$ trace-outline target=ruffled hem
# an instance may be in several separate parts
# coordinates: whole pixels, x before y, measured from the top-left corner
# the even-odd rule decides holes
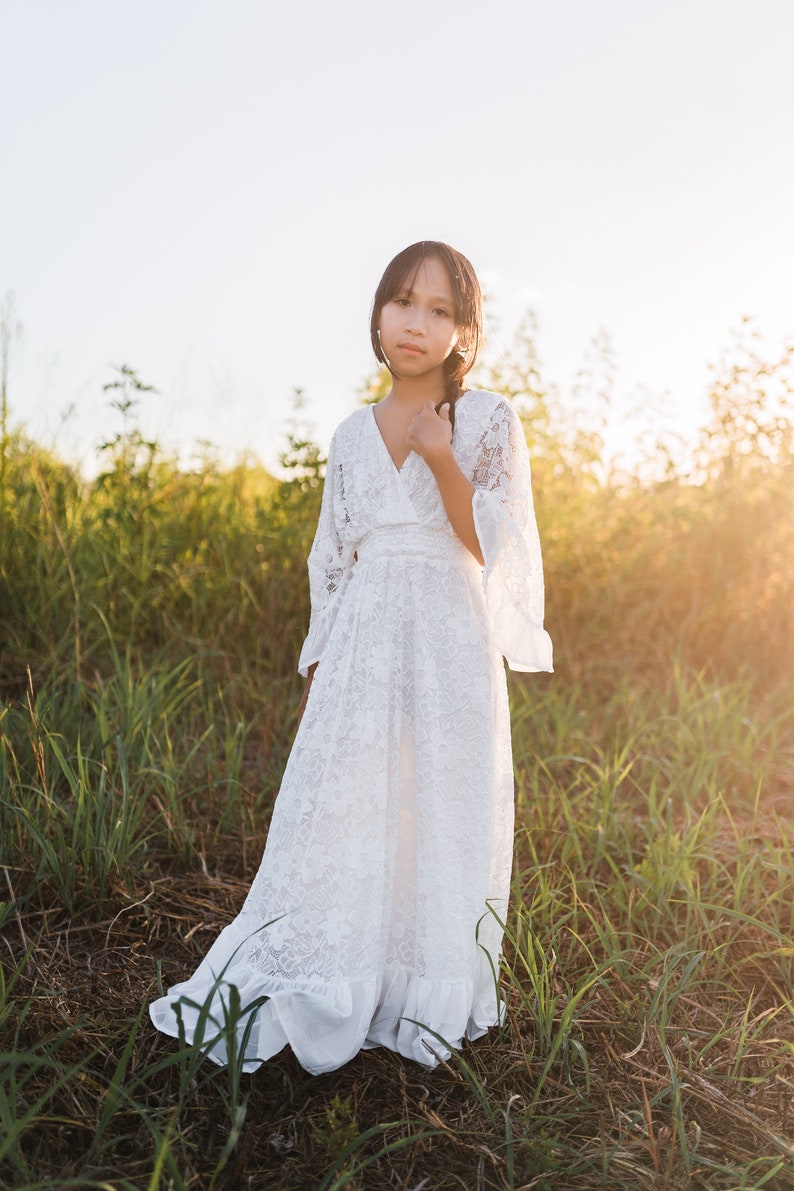
[[[228,1065],[231,1040],[246,1072],[252,1072],[289,1044],[302,1067],[313,1075],[341,1068],[361,1050],[383,1046],[432,1068],[467,1039],[477,1038],[504,1018],[489,965],[483,961],[476,981],[437,981],[418,977],[402,969],[392,970],[380,981],[321,983],[290,981],[258,973],[241,956],[246,937],[233,924],[223,930],[194,975],[148,1006],[152,1023],[161,1032],[199,1046],[216,1065]]]
[[[501,1023],[504,1018],[504,1007],[498,1000],[492,974],[482,972],[475,988],[473,981],[435,981],[415,976],[402,969],[394,969],[383,982],[383,991],[375,1016],[366,1033],[364,1048],[384,1046],[426,1066],[434,1067],[461,1046],[464,1038],[471,1040],[484,1035],[490,1027]]]
[[[476,532],[484,560],[483,583],[487,610],[495,644],[506,660],[511,670],[523,672],[553,672],[553,650],[551,638],[542,625],[543,582],[542,573],[533,574],[530,554],[522,534],[491,494],[478,489],[473,494],[472,510]],[[540,620],[533,619],[529,612],[532,592],[541,609]]]

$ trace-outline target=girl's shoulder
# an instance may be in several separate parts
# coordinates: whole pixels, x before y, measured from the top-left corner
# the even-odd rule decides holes
[[[481,408],[488,407],[492,407],[500,403],[505,403],[510,404],[510,400],[502,394],[488,390],[471,388],[466,390],[458,399],[458,403],[466,402],[468,404],[475,404]]]
[[[367,419],[372,417],[370,404],[357,409],[338,424],[332,436],[332,445],[336,446],[358,436],[366,425]]]
[[[456,403],[456,422],[462,418],[468,424],[477,424],[487,422],[497,413],[509,420],[517,419],[518,415],[513,404],[509,398],[502,394],[487,390],[477,389],[470,389],[463,393]]]

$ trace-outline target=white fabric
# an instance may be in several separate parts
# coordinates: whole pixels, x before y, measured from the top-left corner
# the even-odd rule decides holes
[[[188,1038],[194,1038],[199,1009],[206,1002],[211,1018],[200,1040],[215,1061],[226,1062],[226,1040],[210,1041],[223,1027],[233,984],[243,1004],[256,1006],[236,1031],[248,1071],[289,1043],[303,1067],[312,1072],[330,1071],[348,1061],[363,1046],[384,1045],[428,1065],[500,1019],[495,977],[509,890],[513,827],[513,784],[508,707],[502,653],[517,670],[551,670],[551,642],[542,627],[543,582],[525,439],[511,403],[492,393],[470,390],[457,403],[453,448],[462,470],[476,487],[472,511],[486,566],[481,569],[452,531],[431,471],[414,453],[397,470],[367,406],[340,424],[331,447],[318,529],[309,559],[312,617],[299,668],[319,662],[273,814],[262,864],[239,916],[221,934],[192,978],[175,986],[149,1009],[156,1027],[177,1036],[180,1015]]]

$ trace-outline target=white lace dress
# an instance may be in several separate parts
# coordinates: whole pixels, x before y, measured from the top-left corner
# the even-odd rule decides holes
[[[357,410],[338,427],[330,449],[319,526],[309,559],[312,617],[299,668],[319,663],[273,813],[264,856],[240,915],[224,929],[193,976],[150,1005],[151,1018],[160,1031],[198,1041],[216,1062],[226,1063],[229,1044],[243,1051],[244,1069],[251,1070],[289,1044],[305,1069],[316,1074],[340,1067],[363,1047],[384,1045],[427,1065],[500,1020],[496,976],[509,888],[513,829],[513,776],[503,655],[514,670],[551,670],[551,643],[543,628],[543,582],[525,436],[511,403],[492,392],[468,391],[457,402],[453,448],[460,467],[475,487],[472,510],[486,568],[480,568],[452,531],[433,476],[421,457],[412,453],[398,471],[380,434],[371,405]],[[235,1021],[233,985],[239,991],[240,1019]]]

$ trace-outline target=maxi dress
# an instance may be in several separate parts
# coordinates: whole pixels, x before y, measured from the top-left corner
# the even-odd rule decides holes
[[[298,669],[319,663],[274,808],[262,862],[239,916],[223,930],[194,974],[149,1006],[157,1029],[199,1044],[216,1063],[227,1064],[230,1044],[247,1072],[289,1044],[303,1068],[317,1074],[343,1066],[362,1048],[383,1045],[428,1066],[499,1021],[498,968],[512,861],[514,790],[504,658],[517,671],[551,671],[552,645],[544,629],[542,568],[524,429],[510,401],[492,392],[469,390],[458,399],[452,447],[460,468],[474,486],[473,517],[485,565],[481,568],[453,532],[431,470],[415,452],[397,469],[377,426],[372,405],[359,409],[339,425],[330,447],[319,524],[309,560],[312,613]]]

